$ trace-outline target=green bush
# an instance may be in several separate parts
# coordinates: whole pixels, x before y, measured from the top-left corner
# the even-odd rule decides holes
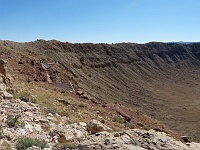
[[[35,146],[39,147],[43,149],[46,147],[47,143],[45,141],[36,139],[26,138],[27,137],[23,138],[22,138],[17,141],[16,145],[16,149],[19,150],[24,150],[30,147]]]
[[[133,139],[132,138],[131,144],[135,146],[139,145],[137,141]]]
[[[112,119],[113,122],[117,122],[123,124],[121,123],[125,123],[125,121],[122,117],[118,116],[114,116]]]
[[[59,143],[53,146],[55,147],[52,149],[57,150],[65,150],[67,149],[71,150],[77,148],[77,145],[73,142],[68,142],[66,143],[59,144],[61,143]]]
[[[136,127],[134,123],[133,123],[126,123],[125,126],[131,129],[137,128]]]
[[[16,126],[20,123],[19,122],[18,120],[20,116],[16,116],[8,115],[7,120],[7,125],[11,128]]]

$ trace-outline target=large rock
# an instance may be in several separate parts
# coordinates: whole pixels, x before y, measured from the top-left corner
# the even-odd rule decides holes
[[[79,145],[78,146],[79,150],[85,150],[92,149],[90,150],[96,149],[94,150],[107,149],[112,149],[125,150],[123,149],[130,150],[164,150],[200,150],[200,143],[193,143],[195,142],[187,143],[183,143],[180,141],[178,141],[169,135],[163,132],[158,132],[154,130],[149,130],[149,131],[137,129],[131,129],[126,131],[120,132],[109,133],[104,131],[105,132],[100,132],[95,134],[89,135],[84,141],[80,141]]]
[[[11,77],[9,75],[8,76],[6,71],[7,69],[7,65],[6,67],[7,62],[1,59],[0,60],[0,97],[3,98],[8,99],[12,99],[13,97],[12,95],[7,92],[6,91],[7,88],[10,87],[11,87]]]
[[[13,99],[13,95],[12,95],[6,91],[3,92],[3,97],[6,99]]]
[[[188,143],[188,145],[189,149],[194,150],[200,150],[200,143],[190,142],[192,143]]]
[[[0,91],[5,91],[6,89],[6,85],[4,84],[4,80],[2,76],[0,74]]]
[[[94,150],[92,149],[99,150],[103,149],[105,150],[109,149],[126,150],[144,150],[144,148],[137,146],[133,141],[128,135],[124,134],[118,137],[115,137],[113,133],[109,133],[104,131],[105,132],[102,132],[88,136],[86,140],[80,142],[78,146],[78,149],[81,150]]]
[[[3,97],[3,94],[6,89],[6,85],[4,84],[0,81],[0,97]]]
[[[110,132],[108,131],[112,131],[112,129],[108,127],[99,121],[93,119],[93,120],[90,121],[87,125],[87,129],[89,133],[94,134],[98,132],[106,131]]]
[[[0,97],[6,99],[12,99],[13,97],[13,95],[12,95],[6,91],[6,87],[7,88],[5,84],[0,80]],[[1,76],[0,78],[1,80]]]
[[[8,69],[7,68],[6,62],[0,59],[0,83],[3,83],[7,86],[13,85],[12,84],[13,79],[7,72]]]
[[[182,141],[178,141],[169,135],[163,132],[158,132],[154,130],[149,130],[149,131],[137,129],[131,129],[124,132],[128,135],[129,135],[130,138],[134,139],[135,143],[137,143],[137,145],[146,149],[156,150],[161,149],[165,150],[169,149],[174,150],[190,150],[190,149],[186,144],[181,142]]]

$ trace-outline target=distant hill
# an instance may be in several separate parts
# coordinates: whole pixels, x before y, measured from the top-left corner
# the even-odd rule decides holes
[[[182,44],[189,44],[200,43],[198,42],[188,42],[181,41],[177,42],[166,42],[169,43]]]

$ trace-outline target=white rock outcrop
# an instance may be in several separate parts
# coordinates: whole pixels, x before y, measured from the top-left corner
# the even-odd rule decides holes
[[[11,86],[11,81],[9,75],[7,73],[7,62],[2,59],[0,59],[0,98],[3,99],[1,98],[8,99],[12,99],[13,97],[11,94],[6,91],[7,89],[7,87]]]
[[[126,131],[120,132],[116,132],[110,133],[103,131],[105,132],[101,132],[91,135],[89,135],[86,140],[80,142],[78,146],[79,150],[85,150],[89,149],[93,150],[93,149],[97,150],[106,149],[130,150],[145,150],[143,149],[150,150],[199,150],[200,148],[200,143],[193,143],[195,142],[189,143],[183,143],[180,141],[178,141],[169,135],[165,133],[152,130],[146,131],[147,130],[135,129],[131,129]]]
[[[90,134],[93,134],[104,131],[108,131],[108,132],[112,131],[112,129],[108,127],[99,121],[93,119],[93,120],[90,121],[87,125],[87,129]]]
[[[25,102],[18,99],[14,100],[1,99],[0,104],[0,148],[3,141],[7,141],[12,147],[12,149],[15,149],[15,144],[17,140],[21,137],[26,137],[35,138],[47,141],[49,147],[45,149],[48,150],[53,149],[53,146],[57,143],[73,142],[78,145],[76,149],[84,150],[101,149],[108,149],[131,150],[141,150],[145,149],[158,150],[199,150],[200,148],[200,144],[192,142],[190,143],[183,143],[180,141],[178,141],[169,135],[165,133],[152,130],[147,131],[139,129],[132,129],[124,131],[118,132],[114,132],[108,127],[100,122],[96,120],[92,120],[87,124],[83,122],[68,124],[66,123],[72,120],[68,117],[50,113],[46,116],[42,115],[39,105],[28,102]],[[14,127],[8,125],[10,115],[11,117],[18,118],[17,123]]]

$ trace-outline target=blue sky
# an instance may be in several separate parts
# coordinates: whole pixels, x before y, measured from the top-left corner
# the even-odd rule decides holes
[[[21,42],[32,41],[39,39],[49,40],[54,39],[61,41],[66,41],[76,43],[92,42],[95,43],[114,43],[127,42],[144,43],[152,41],[159,41],[163,42],[176,41],[193,41],[195,42],[200,41],[200,0],[0,0],[0,40],[8,40]]]

